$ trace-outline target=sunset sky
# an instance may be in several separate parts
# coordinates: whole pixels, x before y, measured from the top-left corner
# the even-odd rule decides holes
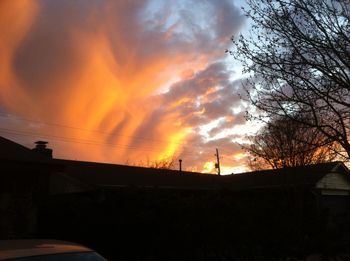
[[[247,170],[243,151],[237,143],[249,132],[254,131],[254,127],[247,125],[244,118],[245,108],[238,95],[242,90],[240,68],[224,50],[233,47],[230,39],[247,29],[247,22],[240,9],[244,1],[224,0],[184,0],[180,1],[146,0],[105,1],[97,0],[0,0],[0,30],[2,34],[0,41],[0,135],[32,148],[37,139],[49,141],[55,157],[62,158],[137,165],[169,157],[183,160],[183,168],[187,170],[215,173],[215,148],[219,149],[223,174]]]

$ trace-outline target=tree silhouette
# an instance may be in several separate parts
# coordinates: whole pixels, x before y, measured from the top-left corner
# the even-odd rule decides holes
[[[349,141],[350,121],[350,7],[349,1],[335,0],[248,0],[249,9],[245,13],[253,22],[249,36],[242,36],[234,43],[235,49],[230,52],[234,57],[242,62],[245,73],[251,74],[245,87],[248,95],[248,99],[261,113],[260,118],[283,116],[319,132],[328,140],[337,142],[348,159],[350,155],[350,145]]]
[[[327,162],[335,159],[337,155],[335,152],[335,143],[326,139],[317,129],[306,126],[285,117],[272,118],[264,127],[263,126],[256,135],[249,137],[251,144],[242,147],[249,152],[250,156],[248,159],[250,167],[253,170],[268,168],[279,168],[300,166],[325,162]]]
[[[151,160],[147,159],[146,161],[140,161],[137,163],[130,163],[128,159],[125,163],[125,165],[129,165],[143,167],[161,169],[174,169],[175,167],[176,161],[174,156],[170,156],[172,157],[166,157],[161,159],[155,160]]]
[[[174,157],[167,157],[169,158],[164,158],[159,160],[155,160],[148,163],[146,166],[151,168],[164,169],[172,169],[176,166],[175,165],[176,162]]]

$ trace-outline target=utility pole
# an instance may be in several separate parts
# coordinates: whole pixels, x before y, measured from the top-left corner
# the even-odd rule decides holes
[[[182,159],[179,159],[179,171],[182,171]]]
[[[216,147],[216,152],[215,157],[216,155],[217,163],[215,165],[216,170],[217,169],[219,177],[221,175],[220,170],[220,162],[218,149]]]

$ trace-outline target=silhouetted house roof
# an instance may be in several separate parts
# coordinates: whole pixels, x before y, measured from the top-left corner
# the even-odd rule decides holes
[[[56,163],[51,159],[29,149],[12,141],[0,136],[0,194],[5,195],[3,194],[11,195],[9,200],[14,200],[13,198],[32,195],[33,202],[48,195],[51,192],[49,191],[50,177],[51,173],[61,171],[61,166]],[[34,211],[29,205],[30,211]],[[0,207],[6,207],[6,204]]]
[[[7,139],[0,137],[0,161],[6,164],[7,168],[17,168],[18,165],[24,166],[30,164],[35,165],[35,169],[55,166],[55,173],[51,175],[51,183],[55,188],[57,193],[70,193],[82,191],[101,189],[105,190],[131,186],[139,187],[189,189],[226,189],[236,191],[246,191],[266,189],[281,189],[291,187],[310,187],[322,189],[335,190],[339,190],[350,191],[350,173],[346,166],[340,162],[335,162],[312,165],[300,167],[260,171],[222,176],[197,173],[182,171],[129,166],[112,164],[89,162],[55,159],[51,159]]]
[[[48,159],[37,153],[19,144],[0,136],[0,159],[3,160],[7,160],[25,162],[39,162],[46,163],[50,162]]]
[[[54,161],[65,166],[64,174],[79,181],[89,185],[92,188],[112,189],[120,187],[130,186],[141,187],[177,188],[188,189],[216,189],[218,186],[218,181],[220,177],[213,175],[173,170],[149,168],[111,164],[88,162],[65,160],[59,160],[57,159]]]
[[[188,189],[225,189],[237,191],[246,191],[266,189],[282,189],[290,187],[317,187],[320,182],[326,177],[331,177],[332,181],[336,180],[343,188],[347,189],[347,184],[350,191],[350,173],[346,166],[340,162],[335,162],[291,168],[272,170],[259,171],[225,176],[220,176],[189,172],[181,172],[174,170],[170,170],[149,168],[120,165],[88,162],[64,160],[55,160],[56,162],[65,166],[64,176],[65,175],[86,185],[91,189],[112,189],[130,186],[140,187]]]
[[[335,186],[347,183],[349,191],[350,189],[350,173],[347,167],[341,162],[331,162],[329,163],[324,163],[312,165],[279,169],[258,171],[239,174],[235,174],[227,176],[222,176],[222,182],[225,188],[236,190],[270,189],[275,188],[300,187],[316,187],[321,186],[321,183],[328,179]],[[332,188],[332,184],[328,184],[328,188]]]

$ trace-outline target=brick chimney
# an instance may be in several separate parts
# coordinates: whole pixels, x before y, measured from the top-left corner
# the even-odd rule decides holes
[[[52,149],[48,148],[47,147],[48,142],[44,141],[36,141],[35,144],[36,144],[35,148],[32,149],[32,150],[37,152],[47,157],[52,158]]]

